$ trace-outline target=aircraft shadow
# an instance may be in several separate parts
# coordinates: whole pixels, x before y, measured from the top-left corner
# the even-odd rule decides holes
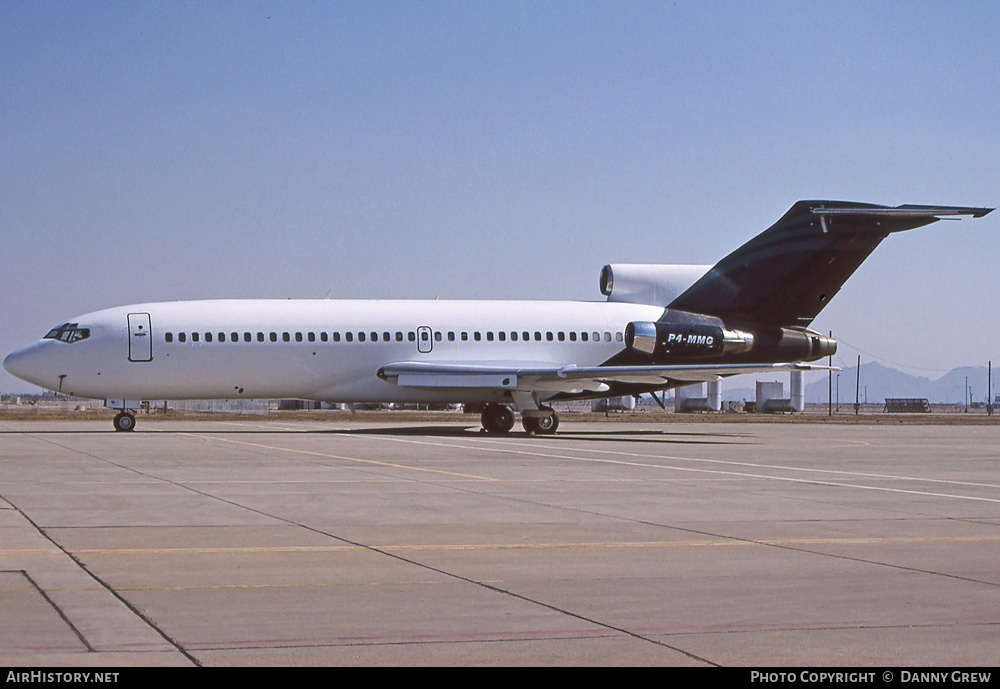
[[[320,428],[308,430],[280,428],[242,428],[208,429],[200,428],[182,429],[137,428],[134,433],[117,433],[111,428],[73,430],[69,429],[29,429],[25,430],[1,429],[0,435],[113,435],[127,437],[152,433],[172,435],[217,435],[221,433],[229,435],[318,435],[423,437],[460,438],[469,440],[477,438],[494,440],[503,439],[529,439],[525,433],[515,430],[507,435],[495,435],[484,433],[477,424],[464,425],[416,426],[389,426],[354,429],[336,428]],[[727,445],[738,444],[755,444],[756,436],[749,434],[726,432],[719,433],[682,431],[675,432],[665,429],[638,429],[576,430],[570,428],[553,435],[535,435],[536,440],[556,441],[585,440],[589,442],[699,444]]]
[[[717,444],[733,444],[733,441],[749,441],[756,437],[748,434],[731,433],[673,432],[658,429],[628,430],[613,430],[561,431],[554,435],[538,435],[533,439],[554,441],[583,440],[598,442],[637,442]],[[514,430],[508,435],[494,435],[485,433],[477,426],[447,426],[388,427],[357,429],[324,429],[307,432],[318,433],[353,435],[371,435],[449,437],[496,439],[528,439],[528,434]]]

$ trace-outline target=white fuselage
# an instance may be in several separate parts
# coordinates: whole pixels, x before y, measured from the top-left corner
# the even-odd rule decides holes
[[[73,342],[44,338],[10,355],[4,363],[12,373],[37,385],[71,395],[94,398],[185,399],[295,398],[342,402],[490,402],[501,398],[501,392],[488,389],[431,389],[401,386],[376,376],[381,366],[401,362],[489,363],[522,366],[600,365],[625,348],[621,335],[629,321],[658,319],[664,307],[610,302],[353,300],[209,300],[137,304],[99,311],[74,318],[72,322],[89,336]]]

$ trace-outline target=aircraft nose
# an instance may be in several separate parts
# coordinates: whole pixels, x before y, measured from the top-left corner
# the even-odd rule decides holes
[[[42,376],[41,357],[36,343],[20,349],[10,354],[4,359],[3,367],[11,374],[22,380],[45,387],[39,380]]]

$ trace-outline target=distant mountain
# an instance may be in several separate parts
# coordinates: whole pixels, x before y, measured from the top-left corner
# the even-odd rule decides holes
[[[927,398],[931,403],[944,404],[961,404],[965,402],[966,376],[973,401],[983,401],[986,396],[988,370],[986,366],[956,368],[934,380],[923,376],[914,376],[876,362],[869,362],[861,366],[860,385],[860,399],[864,402],[866,386],[868,403],[882,404],[886,398],[898,398],[902,397]],[[840,404],[854,404],[857,375],[857,367],[851,367],[834,373],[833,394],[836,400],[837,373],[840,377]],[[825,375],[821,379],[805,385],[806,403],[826,403],[828,399],[828,381]],[[756,392],[754,387],[746,387],[745,379],[740,379],[741,387],[728,388],[724,380],[722,387],[723,400],[754,400]],[[763,380],[783,382],[785,396],[789,396],[789,378],[786,373],[759,378]],[[999,371],[994,369],[993,391],[995,395],[1000,390]]]
[[[875,362],[870,362],[861,366],[860,375],[860,399],[864,401],[867,388],[867,399],[869,403],[883,403],[886,398],[926,398],[933,403],[964,403],[966,398],[966,377],[973,400],[985,400],[988,371],[986,366],[956,368],[935,380],[921,376],[914,376]],[[854,403],[858,367],[849,367],[840,372],[840,402]],[[819,403],[828,401],[828,381],[820,380],[806,385],[806,402]]]

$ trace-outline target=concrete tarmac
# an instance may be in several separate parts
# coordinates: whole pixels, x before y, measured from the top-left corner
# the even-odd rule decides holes
[[[113,433],[107,421],[0,422],[0,664],[33,666],[240,665],[450,665],[901,666],[1000,665],[1000,431],[997,427],[774,424],[598,424],[565,422],[556,437],[482,435],[474,418],[426,423],[243,421],[155,421],[140,417],[135,433]]]

